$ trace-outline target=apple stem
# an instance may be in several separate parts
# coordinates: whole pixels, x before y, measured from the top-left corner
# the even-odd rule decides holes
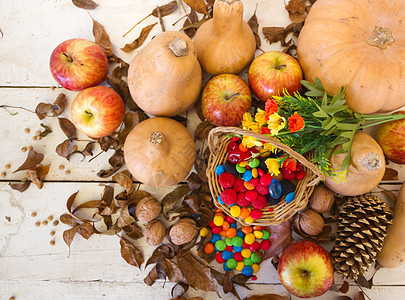
[[[85,110],[85,113],[90,117],[88,118],[92,118],[93,117],[93,113],[89,112],[90,111]]]
[[[276,69],[279,70],[282,68],[285,68],[287,66],[285,65],[280,65],[276,66]]]
[[[230,100],[232,97],[237,96],[241,93],[238,92],[231,95],[227,96],[225,96],[225,100]]]

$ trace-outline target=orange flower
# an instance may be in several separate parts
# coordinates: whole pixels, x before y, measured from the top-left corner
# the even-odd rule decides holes
[[[283,163],[283,167],[293,172],[296,171],[297,162],[296,161],[293,157],[288,157]]]
[[[305,123],[303,118],[296,112],[293,115],[288,118],[288,125],[290,129],[290,133],[293,133],[298,131],[302,129],[303,128]]]
[[[265,104],[265,111],[270,115],[278,112],[278,104],[272,99],[268,99]]]

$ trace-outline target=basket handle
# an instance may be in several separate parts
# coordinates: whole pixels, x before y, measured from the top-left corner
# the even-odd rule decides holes
[[[294,158],[298,160],[309,169],[322,180],[324,180],[324,175],[314,164],[310,162],[303,156],[293,150],[289,147],[281,143],[275,139],[271,137],[240,128],[236,127],[216,127],[211,129],[208,136],[208,145],[210,150],[213,155],[216,155],[216,151],[214,141],[215,136],[222,134],[236,133],[240,135],[251,136],[259,140],[267,142],[280,149],[284,151]]]

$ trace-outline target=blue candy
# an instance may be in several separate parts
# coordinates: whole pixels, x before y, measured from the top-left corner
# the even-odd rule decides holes
[[[222,253],[222,257],[225,261],[226,260],[233,258],[233,253],[229,251],[223,251]]]
[[[249,181],[253,178],[252,171],[250,170],[246,170],[243,174],[243,180],[245,181]]]
[[[253,268],[250,266],[245,266],[242,270],[242,274],[246,276],[251,276],[253,272]]]
[[[214,244],[219,240],[221,240],[221,235],[219,234],[213,234],[211,238],[210,242]]]
[[[238,231],[236,235],[244,239],[245,235],[242,231]]]
[[[237,229],[237,223],[236,222],[231,224],[230,223],[230,228],[234,228]]]
[[[224,171],[225,173],[225,169],[224,165],[218,165],[215,169],[216,176],[217,174],[218,176],[221,175]]]
[[[218,202],[223,205],[225,204],[222,200],[220,194],[218,197]]]
[[[272,180],[269,186],[269,195],[274,199],[278,199],[281,197],[282,191],[282,187],[280,183],[277,179],[272,179]]]
[[[294,200],[295,196],[295,193],[294,192],[290,192],[290,193],[286,195],[286,202],[289,203]]]
[[[233,246],[233,250],[236,252],[240,252],[245,248],[241,247]]]
[[[233,269],[228,268],[225,262],[223,265],[224,272],[225,271],[230,271]]]

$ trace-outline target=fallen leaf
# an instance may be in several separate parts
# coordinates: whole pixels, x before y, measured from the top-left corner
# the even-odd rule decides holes
[[[113,55],[113,51],[112,44],[110,40],[109,36],[106,32],[103,25],[102,25],[98,22],[92,18],[93,22],[93,36],[95,37],[95,41],[104,51],[107,57],[109,58]]]
[[[91,201],[87,201],[83,203],[82,203],[73,209],[71,213],[76,216],[77,216],[76,214],[79,210],[84,209],[92,209],[97,208],[100,206],[101,202],[101,200],[89,200]],[[82,220],[87,221],[89,221],[90,220],[84,219]]]
[[[185,197],[183,201],[183,203],[187,205],[189,207],[196,213],[198,213],[200,208],[201,202],[201,200],[197,193],[191,193],[191,194]]]
[[[138,112],[127,112],[125,115],[123,122],[124,124],[124,129],[121,130],[118,136],[118,140],[120,145],[123,145],[129,132],[138,124],[139,124],[141,120],[140,115]]]
[[[114,69],[112,73],[112,76],[116,78],[121,78],[128,75],[129,64],[123,61],[122,61],[119,63],[121,64],[114,68]]]
[[[299,23],[304,22],[307,16],[307,13],[295,13],[289,12],[289,16],[290,20],[294,22],[295,23]]]
[[[119,193],[116,197],[115,197],[118,203],[121,208],[125,207],[129,202],[134,203],[135,205],[139,203],[140,200],[146,197],[152,196],[151,194],[145,191],[139,190],[138,190],[128,195],[126,192]]]
[[[340,297],[339,295],[338,300],[354,300],[350,297],[345,295],[341,296]]]
[[[60,127],[67,137],[69,138],[73,137],[76,133],[76,128],[72,122],[68,119],[64,118],[58,118],[59,124]]]
[[[189,25],[193,24],[199,21],[197,13],[192,9],[190,13],[188,14],[186,19],[183,25],[183,27],[185,27]],[[184,31],[191,39],[194,36],[197,30],[195,28],[191,28]]]
[[[9,185],[12,189],[16,190],[22,193],[23,192],[29,188],[31,182],[27,180],[27,181],[15,183],[11,183],[10,181]]]
[[[368,288],[366,289],[371,289],[373,286],[373,280],[375,273],[374,274],[368,281],[364,276],[360,275],[356,281],[357,284],[361,287]]]
[[[398,171],[394,169],[390,168],[387,167],[385,170],[384,177],[383,175],[382,181],[391,181],[398,180]]]
[[[199,177],[195,172],[191,172],[189,176],[186,179],[186,181],[191,191],[195,191],[199,189],[200,188],[202,184],[202,180]]]
[[[118,145],[118,141],[114,138],[110,136],[106,136],[98,139],[98,142],[102,151],[106,152],[111,148],[115,149]]]
[[[98,4],[91,0],[72,0],[73,3],[76,7],[88,10],[91,10],[95,9],[98,5]]]
[[[175,284],[171,290],[171,298],[175,299],[179,299],[183,298],[186,299],[182,296],[188,291],[189,288],[189,285],[185,283],[181,282],[179,282]]]
[[[121,253],[122,258],[129,264],[136,267],[140,268],[140,267],[144,261],[142,252],[134,245],[128,240],[124,237],[120,237]]]
[[[263,27],[262,30],[263,33],[265,38],[269,44],[275,43],[280,41],[283,39],[284,35],[284,27]]]
[[[134,240],[136,240],[142,237],[143,237],[142,229],[141,229],[135,222],[130,225],[123,227],[122,228],[122,229],[128,237]]]
[[[354,300],[365,300],[365,296],[363,291],[358,291],[353,299]]]
[[[130,225],[134,223],[135,221],[134,217],[132,216],[130,212],[133,207],[134,209],[136,205],[132,202],[132,201],[128,203],[122,208],[121,209],[120,214],[118,218],[116,223],[119,228],[122,228]]]
[[[78,226],[77,234],[78,233],[84,238],[87,240],[88,239],[95,233],[93,229],[93,227],[90,223],[86,222],[85,222]]]
[[[287,220],[279,225],[269,225],[268,229],[270,233],[270,239],[271,245],[269,249],[265,251],[261,260],[265,260],[281,253],[291,244],[292,240],[292,224],[291,220]]]
[[[204,0],[184,0],[184,2],[188,5],[194,10],[199,13],[206,14],[208,15],[208,13],[206,5]]]
[[[55,150],[58,155],[62,157],[67,158],[69,155],[68,151],[70,146],[70,141],[71,140],[67,139],[65,140],[57,146]]]
[[[52,130],[46,125],[42,123],[39,125],[44,128],[44,132],[43,130],[40,134],[41,137],[45,137],[50,133],[52,133]]]
[[[348,291],[350,287],[349,283],[348,281],[344,281],[341,287],[338,289],[341,293],[346,294]]]
[[[305,13],[306,5],[306,0],[290,0],[288,4],[285,7],[288,12],[295,13],[303,14]]]
[[[164,197],[161,202],[162,206],[162,212],[165,218],[167,219],[167,213],[171,210],[173,209],[177,202],[181,200],[184,196],[190,192],[190,189],[188,185],[181,185],[175,189]]]
[[[71,227],[75,227],[76,225],[80,225],[80,224],[77,219],[76,219],[70,214],[65,214],[67,213],[63,214],[59,218],[62,223],[67,225]]]
[[[155,248],[155,249],[152,254],[147,261],[145,265],[145,269],[148,265],[156,263],[163,260],[163,258],[172,259],[175,257],[176,253],[172,245],[166,244],[162,244]]]
[[[70,256],[70,252],[71,248],[70,247],[73,240],[78,230],[79,226],[76,226],[72,228],[64,231],[63,234],[63,239],[69,248],[69,253],[68,257]]]
[[[161,16],[163,17],[171,14],[178,9],[177,1],[171,1],[169,3],[158,7],[160,11]],[[158,17],[158,9],[156,8],[152,11],[151,15],[155,16],[153,17]]]
[[[121,50],[127,53],[128,53],[138,48],[143,45],[144,42],[148,36],[150,32],[157,23],[156,21],[156,23],[149,25],[143,28],[140,34],[140,36],[131,43],[130,44],[126,44]]]
[[[94,146],[95,142],[91,141],[87,143],[85,147],[81,152],[84,156],[92,156],[93,154],[92,152],[93,148],[93,144]]]
[[[286,300],[290,298],[287,296],[282,296],[275,294],[266,294],[262,295],[253,295],[247,298],[246,300]]]
[[[15,173],[19,171],[27,170],[33,168],[37,165],[41,163],[44,157],[44,155],[40,153],[38,153],[33,150],[29,150],[27,157],[24,163],[16,170],[12,173]]]
[[[216,126],[207,121],[201,121],[197,126],[194,132],[194,138],[197,140],[206,140],[208,137],[208,135],[211,130],[212,129]]]
[[[27,171],[27,175],[30,181],[33,183],[40,189],[43,187],[43,183],[42,180],[49,172],[50,166],[48,165],[46,166],[38,166],[34,168],[32,168]]]
[[[125,170],[125,171],[117,173],[111,178],[115,181],[125,189],[127,194],[132,194],[130,193],[134,192],[135,188],[132,181],[131,176],[127,170]]]
[[[107,75],[107,82],[121,97],[130,110],[135,111],[141,113],[142,111],[134,101],[131,96],[129,90],[127,82],[123,80],[120,78],[114,77],[110,75]]]
[[[261,46],[261,41],[258,31],[259,26],[258,21],[256,14],[258,4],[257,2],[255,10],[253,14],[249,20],[247,22],[250,27],[251,28],[256,40],[256,48],[260,48]]]
[[[144,279],[145,284],[149,285],[147,286],[152,286],[156,281],[158,279],[166,279],[166,275],[164,270],[163,267],[162,263],[159,263],[155,265]]]
[[[56,99],[53,104],[47,103],[42,102],[38,104],[35,110],[35,112],[40,120],[44,119],[46,116],[55,117],[56,117],[63,113],[64,110],[66,105],[66,95],[62,93],[60,93]]]

